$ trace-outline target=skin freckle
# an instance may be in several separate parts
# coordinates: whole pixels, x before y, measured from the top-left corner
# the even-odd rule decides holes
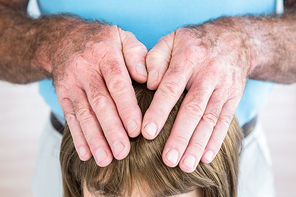
[[[96,78],[97,78],[97,75],[93,76],[92,76],[89,84],[89,87],[91,94],[92,99],[97,99],[98,97],[102,97],[102,96],[106,97],[107,96],[102,93],[103,91],[101,90],[105,89],[104,84],[100,84],[101,79],[99,82]]]

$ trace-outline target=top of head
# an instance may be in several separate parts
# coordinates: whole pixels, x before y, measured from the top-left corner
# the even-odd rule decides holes
[[[183,93],[171,112],[163,128],[158,136],[153,140],[147,140],[141,135],[135,138],[130,138],[131,148],[129,155],[124,159],[119,161],[114,159],[110,165],[106,167],[98,167],[93,157],[88,161],[84,162],[80,160],[76,152],[68,127],[66,126],[62,143],[60,157],[63,177],[64,191],[64,196],[82,196],[82,185],[85,183],[89,191],[94,194],[102,196],[131,196],[135,190],[143,194],[142,196],[168,196],[186,193],[200,187],[204,196],[236,196],[239,157],[241,146],[242,135],[239,127],[234,119],[231,124],[227,135],[218,154],[210,164],[199,163],[195,171],[191,173],[185,173],[179,167],[171,168],[166,166],[162,160],[162,152],[171,130],[179,108],[186,93]],[[134,87],[139,106],[143,115],[148,108],[153,98],[154,91],[148,90],[146,84],[140,84],[133,82]]]

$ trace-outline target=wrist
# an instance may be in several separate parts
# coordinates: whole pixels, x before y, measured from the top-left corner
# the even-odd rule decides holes
[[[227,17],[223,19],[226,27],[231,34],[232,39],[238,39],[238,40],[237,44],[246,51],[245,55],[249,56],[244,58],[248,59],[248,64],[244,65],[246,66],[247,76],[249,76],[257,66],[261,64],[264,60],[260,54],[260,49],[262,45],[260,38],[258,36],[258,32],[256,31],[260,30],[260,25],[261,24],[256,21],[255,17],[251,17],[247,16],[248,17]]]
[[[252,61],[249,72],[249,78],[261,80],[270,80],[270,76],[274,76],[277,72],[279,74],[283,72],[284,67],[278,66],[283,63],[281,59],[285,56],[285,46],[283,45],[284,39],[284,34],[280,32],[287,27],[285,23],[284,25],[282,18],[274,15],[270,16],[246,17],[241,17],[241,23],[243,24],[244,30],[249,36],[249,45],[251,52],[251,57]],[[270,68],[272,67],[276,67],[279,69],[271,71]]]
[[[268,49],[262,50],[265,46],[262,38],[263,28],[264,30],[264,25],[259,17],[246,16],[244,17],[236,17],[235,19],[240,25],[242,29],[247,35],[248,39],[246,41],[246,46],[250,52],[250,64],[248,72],[248,77],[252,76],[252,75],[256,69],[257,68],[261,66],[259,65],[266,65],[267,57],[272,59],[271,55],[272,55]],[[268,54],[268,56],[265,55]]]
[[[258,59],[257,58],[256,43],[248,31],[249,31],[243,17],[223,17],[225,18],[220,18],[209,23],[202,24],[202,28],[207,32],[207,39],[210,40],[212,39],[213,46],[218,49],[217,51],[219,55],[218,56],[224,55],[230,59],[227,59],[228,63],[232,64],[240,68],[243,72],[246,78],[249,74],[254,68],[257,64]],[[241,63],[237,64],[235,63],[236,61]]]
[[[295,34],[296,24],[295,26],[296,16],[295,12],[289,12],[279,16],[274,15],[270,16],[248,17],[241,17],[240,19],[245,31],[246,31],[250,38],[250,47],[253,64],[250,66],[249,77],[258,80],[265,80],[283,83],[291,83],[295,81],[296,66],[294,66],[296,61],[295,48],[296,40]]]

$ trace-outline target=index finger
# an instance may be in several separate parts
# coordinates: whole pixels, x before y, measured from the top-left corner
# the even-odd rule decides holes
[[[102,59],[100,63],[100,67],[105,83],[110,94],[116,106],[119,115],[126,130],[131,137],[136,137],[140,132],[140,128],[142,116],[139,106],[138,106],[134,90],[132,84],[131,79],[125,64],[121,50],[117,50],[111,49],[109,53]],[[112,125],[112,122],[107,123]]]
[[[176,59],[180,59],[176,57],[172,57],[171,63],[160,84],[148,109],[145,114],[143,121],[142,133],[145,138],[150,139],[154,139],[158,134],[162,128],[166,121],[170,112],[180,97],[183,92],[190,77],[192,73],[192,70],[189,65],[189,62],[185,61],[181,64],[177,63]]]

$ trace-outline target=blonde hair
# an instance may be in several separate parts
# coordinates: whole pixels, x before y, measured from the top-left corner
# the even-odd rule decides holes
[[[88,190],[94,195],[113,196],[131,196],[135,188],[147,196],[170,196],[185,193],[200,188],[204,197],[232,197],[236,196],[237,192],[239,165],[239,157],[241,149],[242,135],[241,131],[235,119],[232,122],[229,128],[228,133],[215,159],[209,164],[199,163],[195,171],[191,173],[185,173],[179,167],[171,168],[166,166],[162,160],[162,152],[171,130],[181,103],[184,97],[184,93],[172,110],[163,128],[157,138],[153,140],[147,140],[141,135],[135,138],[130,138],[131,148],[129,155],[124,159],[119,161],[114,159],[110,165],[106,167],[99,167],[93,158],[85,162],[80,160],[76,152],[68,126],[65,126],[61,148],[60,159],[63,181],[64,197],[79,197],[83,196],[83,185],[85,184]],[[147,89],[146,85],[133,82],[136,95],[142,114],[147,110],[153,98],[154,92]]]

